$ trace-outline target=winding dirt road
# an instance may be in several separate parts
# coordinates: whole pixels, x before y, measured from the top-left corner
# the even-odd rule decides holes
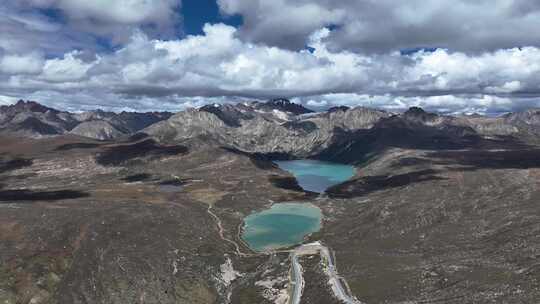
[[[273,251],[262,253],[243,253],[237,243],[224,235],[224,229],[218,216],[212,212],[212,206],[210,203],[206,212],[215,219],[220,238],[234,246],[236,254],[244,257],[249,256],[264,255],[281,252],[289,252],[291,261],[289,280],[290,289],[289,304],[300,304],[303,291],[305,284],[302,267],[299,261],[300,256],[319,254],[326,265],[325,272],[328,278],[328,282],[336,298],[347,304],[365,304],[353,296],[345,279],[340,276],[335,265],[334,259],[329,248],[318,242],[311,243],[302,245],[292,250]]]
[[[212,212],[212,206],[210,203],[208,206],[207,212],[210,216],[214,218],[215,221],[218,228],[218,233],[221,239],[233,245],[235,249],[235,253],[239,256],[253,256],[258,254],[247,253],[243,253],[240,249],[240,246],[234,241],[224,236],[224,229],[223,227],[220,219],[216,214]]]
[[[290,283],[292,287],[289,303],[292,304],[300,304],[302,293],[304,286],[304,280],[302,274],[302,268],[298,260],[299,256],[320,254],[321,258],[326,263],[325,273],[328,277],[330,286],[335,296],[344,303],[349,304],[363,304],[363,303],[351,295],[350,291],[346,282],[338,273],[333,259],[329,249],[318,241],[313,243],[305,244],[298,247],[291,251],[291,258]]]

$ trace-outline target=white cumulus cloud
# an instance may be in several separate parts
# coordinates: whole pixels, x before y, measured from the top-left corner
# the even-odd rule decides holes
[[[136,32],[125,45],[110,53],[88,56],[79,51],[70,51],[19,71],[0,68],[0,88],[5,96],[22,96],[54,96],[73,106],[83,98],[86,106],[105,103],[110,108],[123,108],[129,103],[138,108],[159,109],[163,103],[169,108],[171,102],[199,104],[201,100],[220,101],[251,98],[296,97],[302,102],[317,107],[339,105],[368,105],[398,110],[415,105],[446,112],[473,111],[500,112],[527,105],[533,106],[540,95],[540,49],[536,47],[513,48],[473,54],[440,49],[433,52],[418,52],[411,55],[402,55],[399,51],[380,54],[369,54],[332,49],[327,39],[333,32],[325,27],[310,34],[308,41],[311,50],[291,50],[243,41],[237,28],[221,24],[206,24],[203,34],[168,40],[151,39],[141,31]],[[0,62],[14,62],[13,54],[0,54]],[[27,63],[32,60],[16,58]]]
[[[0,72],[7,74],[37,74],[41,72],[43,68],[44,60],[41,54],[37,53],[21,54],[14,54],[6,55],[0,58]]]
[[[540,2],[528,0],[498,0],[482,1],[460,0],[409,0],[405,1],[385,0],[370,1],[364,0],[231,0],[217,0],[223,13],[241,15],[245,22],[241,29],[242,36],[250,41],[294,49],[299,49],[303,47],[310,33],[324,26],[331,26],[337,29],[328,39],[330,48],[352,50],[357,52],[378,53],[420,47],[435,47],[450,48],[455,50],[479,52],[519,46],[540,46],[540,31],[532,30],[540,27]]]

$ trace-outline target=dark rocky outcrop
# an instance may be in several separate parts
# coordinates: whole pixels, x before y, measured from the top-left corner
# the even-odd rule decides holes
[[[140,174],[135,174],[124,177],[122,180],[129,183],[138,182],[149,180],[152,176],[150,174],[144,173],[138,173]]]
[[[109,147],[103,152],[98,155],[96,159],[99,164],[107,166],[115,166],[123,164],[133,159],[137,159],[142,157],[151,158],[184,154],[188,152],[188,148],[180,145],[169,146],[161,145],[150,139],[130,144],[122,144]]]
[[[283,98],[278,98],[269,100],[265,103],[256,103],[256,108],[263,110],[276,110],[284,112],[292,113],[294,115],[298,115],[311,113],[315,112],[313,111],[303,106],[304,105],[294,103],[287,99]]]
[[[350,107],[344,106],[339,106],[335,107],[332,107],[327,110],[327,112],[331,113],[334,112],[342,111],[343,112],[347,111],[351,108]]]
[[[297,121],[293,121],[291,122],[287,122],[283,124],[284,127],[291,130],[304,132],[306,133],[310,133],[318,129],[317,125],[314,122],[310,121],[303,121],[295,122]]]
[[[16,159],[6,160],[0,160],[0,174],[3,173],[8,172],[22,168],[31,166],[33,162],[31,159],[19,158],[14,158]]]
[[[75,199],[89,196],[89,194],[84,192],[72,190],[46,191],[41,191],[23,190],[17,189],[19,190],[4,190],[0,191],[0,202],[6,202],[23,201],[27,202],[38,201],[51,201],[71,199]]]
[[[246,114],[238,109],[233,105],[224,105],[214,104],[212,105],[206,105],[200,108],[199,111],[210,113],[215,115],[221,120],[229,127],[241,127],[241,120],[247,120],[252,118],[253,116]]]

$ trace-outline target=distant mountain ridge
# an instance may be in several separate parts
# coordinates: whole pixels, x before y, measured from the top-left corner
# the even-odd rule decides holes
[[[198,138],[210,144],[222,146],[250,153],[285,155],[293,157],[315,157],[346,161],[359,158],[351,155],[394,146],[430,149],[437,146],[449,148],[464,148],[501,141],[535,145],[540,144],[540,109],[532,109],[517,113],[512,113],[497,117],[487,117],[479,115],[466,115],[454,116],[429,113],[418,107],[413,107],[401,114],[390,113],[386,111],[361,107],[350,108],[344,106],[331,108],[325,112],[316,112],[285,99],[274,99],[266,102],[257,101],[231,104],[210,104],[197,109],[193,108],[175,114],[167,112],[133,113],[128,112],[116,113],[99,110],[73,114],[52,109],[34,102],[20,101],[13,105],[0,107],[0,132],[35,137],[71,134],[103,140],[108,140],[137,133],[144,133],[163,143],[173,143]]]
[[[365,157],[391,147],[418,149],[468,149],[473,148],[510,149],[540,144],[540,111],[533,109],[522,112],[509,114],[499,117],[487,117],[479,115],[469,115],[454,116],[429,113],[418,107],[413,107],[401,114],[390,113],[385,111],[360,107],[334,107],[325,112],[303,112],[299,114],[272,108],[273,102],[263,103],[247,103],[207,106],[197,110],[187,110],[176,114],[167,120],[155,124],[142,131],[165,143],[178,142],[200,137],[219,145],[250,153],[274,155],[272,157],[295,157],[302,158],[311,157],[342,162],[361,162]]]
[[[132,134],[147,127],[152,124],[169,118],[173,114],[169,112],[151,112],[147,113],[125,112],[117,113],[98,110],[79,113],[71,113],[58,110],[44,106],[34,101],[26,101],[20,100],[12,105],[0,107],[0,133],[7,133],[29,137],[38,137],[59,135],[66,134],[73,134],[103,140],[109,140],[122,136]]]
[[[292,105],[291,101],[281,100],[272,100],[266,103],[257,102],[206,106],[199,109],[190,109],[177,113],[167,120],[155,124],[142,131],[163,142],[175,142],[197,137],[208,138],[216,144],[253,153],[281,153],[292,154],[303,157],[324,150],[332,140],[336,129],[351,130],[370,127],[381,118],[389,116],[387,112],[359,107],[346,111],[324,112],[316,113],[300,105]]]
[[[498,117],[470,116],[452,116],[429,113],[418,107],[413,107],[401,114],[395,114],[380,110],[361,107],[352,108],[344,107],[334,107],[325,112],[315,112],[300,109],[285,100],[272,100],[266,103],[257,102],[219,105],[208,105],[198,109],[189,109],[174,115],[169,119],[155,124],[142,131],[165,143],[184,141],[192,138],[201,137],[220,145],[251,153],[257,153],[277,155],[288,155],[292,157],[315,157],[348,162],[358,158],[350,155],[365,153],[394,146],[433,148],[437,146],[455,148],[466,148],[475,145],[487,145],[498,140],[505,141],[512,137],[515,142],[531,143],[535,144],[540,142],[540,112],[533,110]]]

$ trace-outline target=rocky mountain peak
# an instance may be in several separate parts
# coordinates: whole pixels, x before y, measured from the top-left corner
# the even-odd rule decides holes
[[[0,111],[9,115],[15,115],[19,113],[25,112],[44,113],[50,112],[59,113],[59,111],[42,105],[34,101],[25,101],[21,99],[16,103],[12,105],[2,106],[0,107]]]
[[[303,106],[304,105],[294,103],[287,99],[283,98],[279,98],[275,99],[272,99],[262,104],[262,108],[270,109],[273,110],[277,110],[291,113],[295,115],[307,114],[308,113],[313,113],[313,111]]]
[[[108,140],[116,138],[125,134],[120,131],[108,122],[103,120],[93,120],[91,121],[86,121],[79,124],[74,129],[70,131],[70,134],[74,134],[80,136],[92,138],[100,140]]]
[[[348,111],[350,108],[351,107],[343,106],[335,106],[337,107],[332,107],[327,110],[327,112],[331,113],[336,112],[340,112],[338,111],[344,112]]]
[[[169,118],[173,114],[167,112],[145,113],[125,112],[118,114],[113,112],[109,112],[99,109],[91,111],[79,113],[72,113],[59,111],[42,105],[38,102],[20,100],[16,103],[11,105],[0,107],[0,133],[15,133],[22,136],[33,137],[39,137],[51,135],[64,134],[69,132],[79,125],[84,124],[73,133],[97,139],[108,139],[120,136],[126,134],[134,133],[155,123]]]
[[[275,98],[277,99],[272,99],[266,102],[267,104],[280,105],[289,105],[293,103],[289,100],[284,98]]]
[[[201,112],[205,112],[210,113],[216,115],[220,119],[227,125],[231,127],[241,127],[241,120],[247,120],[254,117],[247,112],[240,110],[237,106],[229,104],[209,104],[211,105],[206,105],[198,109]]]
[[[434,113],[429,113],[419,107],[410,107],[407,111],[403,113],[402,117],[407,120],[416,122],[421,123],[433,122],[439,118],[439,115]]]
[[[420,107],[410,107],[405,113],[404,111],[404,115],[409,116],[415,116],[424,115],[428,113]]]
[[[504,117],[507,119],[514,120],[522,120],[529,123],[533,122],[537,122],[540,123],[540,109],[538,108],[532,108],[534,109],[530,109],[520,112],[506,114]]]

